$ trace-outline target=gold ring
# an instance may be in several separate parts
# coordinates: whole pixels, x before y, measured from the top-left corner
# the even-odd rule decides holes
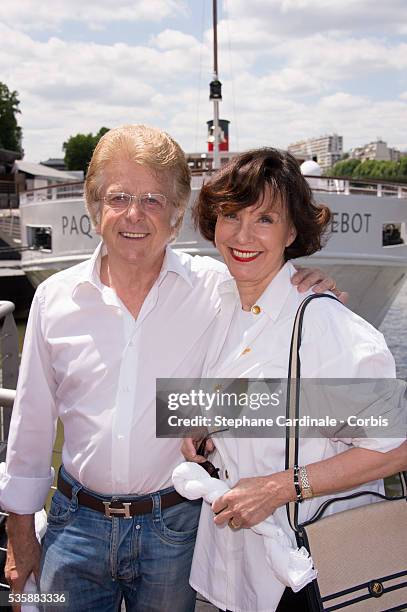
[[[234,517],[232,517],[228,522],[229,527],[233,530],[237,530],[240,529],[241,525],[240,523],[236,523],[234,520]]]

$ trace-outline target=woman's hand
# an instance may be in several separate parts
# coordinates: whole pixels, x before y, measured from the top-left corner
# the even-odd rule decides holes
[[[336,288],[335,280],[320,269],[304,268],[296,268],[297,271],[292,278],[291,281],[293,285],[297,286],[299,292],[305,292],[312,288],[315,293],[322,293],[329,290],[344,304],[346,304],[349,297],[348,293]]]
[[[376,480],[407,469],[407,441],[398,447],[388,452],[383,452],[362,448],[352,448],[328,459],[307,465],[308,476],[315,496],[328,495],[354,488],[365,482]],[[291,469],[266,476],[243,478],[230,490],[212,504],[212,509],[216,515],[213,521],[220,526],[233,520],[232,527],[239,528],[250,528],[266,519],[279,507],[296,500],[296,494],[293,482],[293,470]]]
[[[202,437],[200,438],[184,438],[181,448],[181,451],[187,461],[202,463],[206,461],[208,457],[201,455],[197,455],[197,450],[199,446],[204,438]],[[205,455],[206,455],[214,451],[215,447],[213,442],[209,437],[205,444]]]
[[[238,528],[250,528],[261,522],[274,513],[277,508],[296,498],[295,491],[293,484],[292,470],[266,476],[247,478],[242,479],[229,491],[212,504],[212,509],[216,515],[213,521],[220,526],[233,519],[233,527]]]

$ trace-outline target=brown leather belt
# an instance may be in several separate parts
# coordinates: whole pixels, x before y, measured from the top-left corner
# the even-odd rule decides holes
[[[130,518],[136,515],[151,513],[153,508],[153,502],[152,498],[140,501],[132,501],[129,499],[125,501],[121,501],[114,496],[102,500],[90,494],[80,490],[77,495],[78,504],[100,512],[111,518],[115,516],[126,518]],[[188,500],[175,491],[161,495],[161,509],[167,508]],[[57,489],[65,496],[70,499],[72,496],[72,485],[65,480],[59,471],[57,483]]]

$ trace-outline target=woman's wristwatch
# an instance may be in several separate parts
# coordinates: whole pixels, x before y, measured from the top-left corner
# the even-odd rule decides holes
[[[305,466],[301,466],[299,469],[299,476],[302,495],[303,499],[308,499],[313,497],[314,495],[311,485],[309,481],[307,470]]]
[[[294,465],[294,485],[296,493],[297,498],[297,502],[301,503],[305,499],[313,498],[314,494],[312,488],[309,481],[307,470],[305,466]]]

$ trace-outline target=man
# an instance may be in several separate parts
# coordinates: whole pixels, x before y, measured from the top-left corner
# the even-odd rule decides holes
[[[7,464],[2,476],[0,504],[11,513],[8,524],[9,546],[6,572],[14,592],[20,592],[31,570],[39,579],[42,592],[66,592],[69,610],[116,610],[123,595],[128,609],[146,612],[188,612],[194,610],[195,593],[187,584],[200,509],[199,504],[180,498],[171,487],[171,471],[182,459],[178,439],[155,439],[155,381],[157,377],[200,377],[212,322],[218,309],[217,284],[226,276],[224,265],[212,259],[176,254],[167,246],[179,231],[190,194],[190,174],[182,150],[166,133],[143,126],[127,126],[109,131],[99,142],[90,164],[85,185],[87,208],[103,241],[90,260],[51,277],[38,288],[31,309],[9,439]],[[63,463],[48,519],[48,526],[42,549],[34,536],[33,513],[42,508],[54,476],[50,462],[58,416],[64,425]],[[321,289],[333,284],[328,278]]]

